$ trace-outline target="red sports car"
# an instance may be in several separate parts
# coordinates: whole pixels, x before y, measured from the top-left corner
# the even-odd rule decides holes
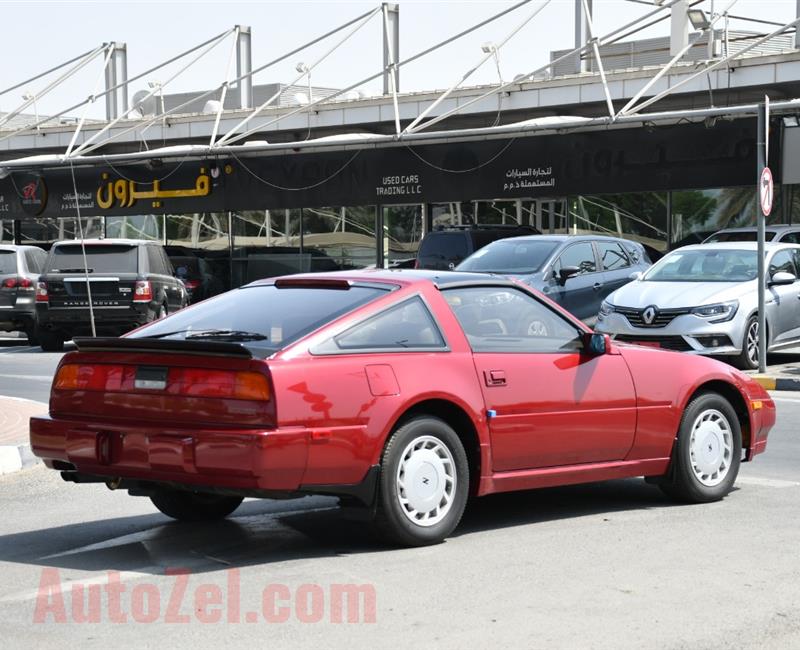
[[[439,542],[456,528],[470,495],[641,476],[658,483],[667,494],[685,502],[707,502],[723,498],[732,488],[741,463],[764,451],[775,416],[774,402],[758,384],[723,363],[706,358],[612,343],[531,289],[511,281],[480,275],[406,270],[301,275],[257,282],[198,304],[120,338],[78,339],[78,350],[63,357],[54,379],[48,416],[31,419],[32,450],[69,482],[100,482],[151,498],[158,510],[179,520],[219,519],[233,512],[245,497],[278,497],[326,494],[339,496],[342,504],[372,518],[378,530],[395,543],[417,545]]]

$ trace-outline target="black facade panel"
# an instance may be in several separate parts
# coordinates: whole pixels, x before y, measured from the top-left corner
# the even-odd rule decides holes
[[[83,216],[207,212],[234,210],[417,203],[480,199],[562,197],[571,195],[695,189],[755,185],[755,119],[729,121],[719,120],[713,125],[690,124],[520,137],[509,139],[413,146],[399,145],[370,149],[190,162],[76,169],[77,198],[68,168],[40,172],[47,200],[38,217],[76,216],[76,198]],[[0,182],[0,218],[32,218],[30,202],[23,210],[24,185],[31,183],[30,174],[15,173]],[[775,182],[781,179],[778,129],[773,129],[771,148]]]

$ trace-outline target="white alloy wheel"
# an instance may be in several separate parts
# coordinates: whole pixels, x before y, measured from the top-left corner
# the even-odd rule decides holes
[[[544,322],[540,320],[532,320],[528,326],[527,333],[529,336],[544,337],[548,336],[548,331],[546,326]]]
[[[692,426],[689,448],[691,466],[697,480],[704,486],[713,487],[722,483],[731,468],[734,449],[732,430],[727,418],[723,413],[715,409],[706,409],[697,416]]]
[[[444,442],[434,436],[424,435],[416,438],[407,445],[402,454],[396,473],[397,496],[402,512],[410,521],[419,526],[433,526],[445,518],[452,506],[456,492],[457,482],[456,468],[453,454]]]

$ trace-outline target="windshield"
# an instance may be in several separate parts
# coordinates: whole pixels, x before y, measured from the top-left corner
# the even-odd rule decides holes
[[[702,243],[729,242],[742,242],[757,241],[757,230],[751,231],[723,231],[716,233],[708,238]],[[772,241],[776,235],[775,231],[767,230],[765,233],[765,241]]]
[[[153,323],[130,334],[129,338],[147,338],[232,341],[242,341],[247,348],[261,356],[267,356],[344,314],[383,295],[389,290],[375,287],[352,286],[348,289],[305,287],[276,287],[272,285],[260,285],[235,289]]]
[[[677,282],[738,282],[754,280],[757,275],[757,252],[752,250],[724,250],[714,249],[708,250],[694,249],[692,250],[678,250],[670,253],[652,267],[644,276],[644,281]]]
[[[86,262],[91,272],[96,273],[136,273],[138,269],[138,250],[135,246],[127,245],[107,245],[85,245],[86,255]],[[56,247],[49,262],[49,272],[74,272],[85,268],[81,244],[69,244]]]
[[[17,272],[16,253],[13,251],[0,251],[0,274],[12,274]]]
[[[559,243],[553,241],[508,239],[497,241],[477,251],[457,266],[457,270],[480,272],[492,272],[506,274],[529,274],[538,271],[545,263]]]

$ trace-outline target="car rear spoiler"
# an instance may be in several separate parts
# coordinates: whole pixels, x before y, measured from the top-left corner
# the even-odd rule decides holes
[[[232,356],[246,358],[253,358],[253,353],[243,345],[231,342],[174,340],[139,338],[105,337],[77,337],[72,340],[80,351],[121,351],[208,355],[225,356]]]

